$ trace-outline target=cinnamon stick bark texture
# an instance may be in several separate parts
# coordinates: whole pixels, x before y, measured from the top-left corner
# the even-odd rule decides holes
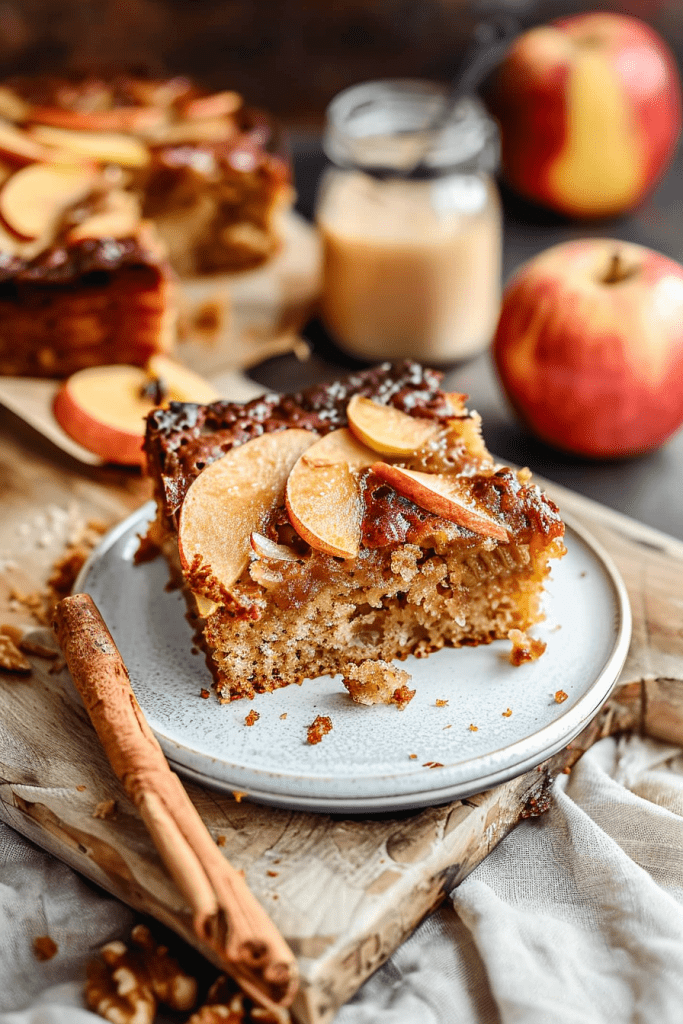
[[[255,1001],[277,1014],[290,1005],[297,991],[298,973],[294,955],[241,876],[221,854],[186,793],[178,776],[173,773],[135,698],[124,662],[94,602],[87,594],[77,594],[61,600],[55,610],[55,631],[72,677],[114,771],[140,813],[162,859],[177,886],[192,909],[194,929],[199,939],[219,954],[229,972]]]

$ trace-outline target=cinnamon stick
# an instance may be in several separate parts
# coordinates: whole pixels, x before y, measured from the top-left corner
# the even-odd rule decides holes
[[[169,873],[192,909],[194,930],[198,938],[218,954],[226,969],[252,999],[285,1020],[283,1009],[290,1005],[297,990],[298,976],[296,961],[289,947],[248,887],[244,879],[222,855],[191,802],[178,776],[173,773],[134,695],[124,662],[93,600],[83,593],[61,599],[56,607],[54,628],[72,677],[114,771],[139,812]]]

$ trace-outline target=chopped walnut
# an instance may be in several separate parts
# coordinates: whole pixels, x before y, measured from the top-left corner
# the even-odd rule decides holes
[[[518,666],[524,663],[537,660],[545,652],[547,645],[544,641],[537,640],[530,637],[525,633],[517,629],[513,629],[508,632],[508,638],[512,643],[512,647],[509,660],[514,666]]]
[[[29,674],[32,670],[32,665],[19,649],[11,638],[3,633],[0,633],[0,670],[13,673]]]
[[[159,1004],[163,1004],[173,1010],[189,1011],[197,1000],[197,980],[183,970],[165,945],[158,943],[145,925],[136,925],[131,932],[131,948],[119,941],[110,942],[100,950],[103,962],[93,961],[88,967],[88,978],[85,991],[86,1002],[89,1008],[114,1024],[152,1024]]]
[[[58,951],[58,944],[49,936],[40,936],[33,939],[33,954],[38,961],[47,961],[53,958]]]
[[[321,742],[323,736],[332,731],[333,726],[331,719],[327,716],[320,716],[319,714],[307,730],[307,740],[309,744],[313,745]]]
[[[403,670],[394,668],[384,660],[366,660],[357,665],[348,665],[342,681],[354,701],[368,706],[380,703],[388,704],[395,703],[402,709],[413,698],[415,691],[407,689],[407,684],[411,678],[409,674]]]

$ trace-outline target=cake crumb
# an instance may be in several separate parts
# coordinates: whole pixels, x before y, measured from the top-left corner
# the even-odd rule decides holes
[[[507,708],[506,711],[502,712],[502,716],[507,718],[511,717],[513,711],[509,708]]]
[[[99,802],[96,806],[91,817],[98,819],[105,819],[115,817],[117,805],[115,799],[110,799]]]
[[[287,719],[287,712],[284,712],[279,716],[281,721]]]
[[[307,730],[307,742],[312,745],[321,742],[323,736],[332,731],[333,725],[329,716],[320,716],[319,714]]]
[[[250,727],[254,725],[260,718],[260,714],[253,709],[252,708],[245,718],[245,725]]]
[[[399,710],[404,710],[407,705],[413,698],[416,692],[416,689],[409,689],[406,685],[402,685],[393,692],[390,702],[396,704]]]
[[[410,754],[408,759],[415,760],[417,759],[417,754]]]
[[[11,638],[4,633],[0,633],[0,670],[11,673],[30,674],[32,670],[32,665],[19,649]]]
[[[42,962],[52,959],[58,951],[58,945],[50,936],[40,936],[33,939],[33,952],[35,959]]]
[[[81,784],[76,786],[76,790],[79,792],[83,792],[86,791],[87,787],[85,785]]]
[[[200,697],[203,699],[208,699],[210,696],[210,692],[207,688],[202,688],[200,691]]]
[[[369,659],[356,665],[352,664],[347,666],[342,681],[354,702],[368,706],[381,703],[387,704],[396,703],[402,710],[412,698],[415,692],[408,689],[407,684],[411,677],[406,671],[394,668],[386,661]]]
[[[449,729],[452,728],[452,724],[449,724],[444,727],[443,728],[444,731]]]
[[[266,874],[270,877],[277,877],[279,876],[279,872],[277,871],[268,870]]]
[[[517,629],[511,629],[507,635],[512,644],[509,660],[512,665],[518,666],[524,663],[537,660],[545,652],[547,645],[544,641],[537,640],[530,637],[525,633]]]
[[[435,702],[435,706],[440,707],[444,707],[448,706],[449,701],[446,699],[437,699]]]
[[[239,804],[246,795],[247,797],[247,793],[242,791],[232,791],[232,795],[234,799]]]
[[[441,767],[443,767],[443,764],[439,762],[434,761],[430,761],[423,764],[423,767],[426,767],[431,769]]]
[[[564,691],[560,689],[554,694],[554,699],[558,704],[562,703],[568,699],[568,694]]]
[[[470,724],[469,727],[469,731],[474,732],[478,731],[478,727],[476,725],[472,724]]]
[[[219,835],[216,839],[216,844],[220,847],[224,847],[226,844],[226,839],[225,835]]]

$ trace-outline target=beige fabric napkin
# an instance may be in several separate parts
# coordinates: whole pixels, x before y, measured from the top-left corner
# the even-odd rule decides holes
[[[452,901],[431,916],[338,1014],[334,1024],[683,1024],[683,755],[680,749],[633,737],[603,740],[556,784],[554,805],[546,815],[521,823],[452,894]],[[98,1018],[79,1008],[85,962],[92,947],[128,929],[129,913],[6,829],[0,836],[0,1012],[0,1024],[95,1024]],[[61,953],[44,965],[31,956],[29,937],[47,926]],[[7,858],[7,833],[14,837],[14,854]]]

